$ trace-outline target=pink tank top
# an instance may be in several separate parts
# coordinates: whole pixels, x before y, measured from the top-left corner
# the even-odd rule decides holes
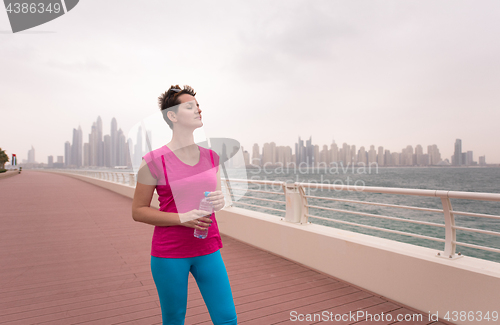
[[[150,152],[143,157],[149,168],[153,177],[157,180],[156,190],[159,198],[159,210],[166,212],[183,213],[199,208],[200,201],[204,198],[204,191],[212,192],[216,190],[217,182],[217,174],[219,162],[219,156],[211,150],[198,146],[200,153],[199,161],[195,166],[185,165],[166,145],[160,148]],[[171,258],[183,258],[199,256],[212,253],[223,247],[214,212],[210,217],[213,221],[209,229],[207,238],[203,239],[195,238],[193,234],[194,228],[179,226],[155,226],[152,241],[151,255],[156,257]]]

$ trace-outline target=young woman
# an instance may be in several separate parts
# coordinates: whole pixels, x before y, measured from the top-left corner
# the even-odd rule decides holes
[[[184,324],[186,311],[189,271],[193,274],[214,324],[238,324],[231,290],[226,270],[219,251],[222,245],[214,213],[199,210],[199,205],[206,191],[215,211],[222,209],[225,203],[221,190],[219,170],[219,157],[214,151],[195,145],[193,131],[202,126],[201,110],[191,87],[185,85],[183,89],[178,86],[173,86],[159,97],[159,105],[165,120],[173,132],[172,140],[164,146],[145,155],[138,173],[138,177],[132,207],[132,215],[134,220],[155,226],[152,242],[151,261],[151,269],[160,300],[163,324]],[[149,207],[155,188],[159,197],[160,210]],[[208,236],[204,239],[194,237],[194,229],[203,230],[208,229]]]

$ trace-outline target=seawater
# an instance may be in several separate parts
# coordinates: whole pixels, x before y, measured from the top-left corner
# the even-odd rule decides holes
[[[471,192],[500,193],[500,168],[433,168],[373,167],[369,168],[314,168],[291,169],[270,167],[257,169],[246,169],[247,179],[274,181],[320,183],[355,185],[360,189],[365,186],[460,191]],[[308,194],[315,196],[411,206],[427,208],[442,209],[441,198],[371,193],[360,191],[343,191],[311,189]],[[350,214],[316,209],[309,209],[311,215],[359,223],[377,227],[396,230],[444,239],[445,233],[444,228]],[[444,217],[442,213],[417,211],[399,208],[383,207],[356,203],[309,199],[309,204],[314,205],[407,219],[426,221],[444,225]],[[426,247],[436,249],[436,252],[444,250],[444,243],[434,241],[347,225],[321,219],[309,218],[309,222]],[[452,209],[458,211],[500,215],[500,202],[451,199]],[[457,241],[500,249],[500,236],[457,230]],[[500,232],[500,220],[455,215],[456,225],[466,227]],[[493,252],[461,246],[457,246],[457,251],[465,255],[500,262],[500,254]],[[284,201],[284,196],[280,195],[246,191],[244,187],[238,190],[238,183],[231,183],[236,199],[238,194]],[[240,202],[281,209],[285,209],[285,204],[241,198]],[[251,184],[247,188],[282,193],[281,187],[257,184]],[[240,207],[284,217],[282,212],[240,205]],[[245,178],[245,171],[231,170],[229,178]]]

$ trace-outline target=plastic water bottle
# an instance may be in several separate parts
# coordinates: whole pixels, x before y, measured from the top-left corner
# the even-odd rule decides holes
[[[208,199],[207,197],[210,192],[204,192],[205,197],[200,201],[200,203],[199,210],[206,211],[210,212],[211,215],[213,212],[213,208],[212,204]],[[194,229],[194,237],[202,239],[206,239],[208,232],[208,228],[205,230]]]

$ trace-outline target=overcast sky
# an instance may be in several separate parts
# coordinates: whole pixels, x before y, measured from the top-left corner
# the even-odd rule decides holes
[[[474,161],[485,154],[487,163],[500,163],[500,1],[402,1],[167,1],[83,0],[71,11],[57,19],[24,32],[12,34],[6,11],[0,9],[0,147],[10,154],[17,153],[21,162],[33,144],[37,161],[46,163],[48,155],[64,155],[64,142],[72,139],[72,129],[81,125],[86,143],[93,122],[101,115],[105,134],[109,134],[111,120],[114,116],[125,133],[136,123],[157,111],[157,97],[172,84],[190,85],[196,90],[203,116],[206,136],[235,138],[249,151],[254,143],[274,142],[278,145],[293,146],[299,136],[313,139],[313,144],[330,145],[333,138],[340,147],[345,142],[356,147],[373,145],[399,152],[408,145],[438,145],[443,158],[451,158],[456,138],[462,139],[463,151],[474,150]]]

